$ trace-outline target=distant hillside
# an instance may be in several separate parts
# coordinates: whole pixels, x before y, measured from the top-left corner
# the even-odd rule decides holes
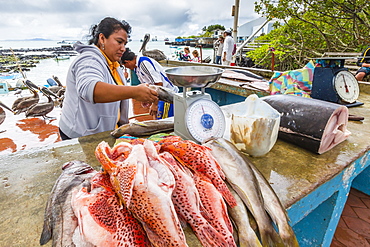
[[[21,39],[3,40],[1,41],[52,41],[52,39],[35,38],[31,38],[33,39]]]

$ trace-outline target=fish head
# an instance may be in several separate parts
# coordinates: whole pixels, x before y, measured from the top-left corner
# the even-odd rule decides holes
[[[114,169],[116,166],[115,161],[111,159],[112,155],[112,151],[110,147],[107,142],[103,141],[97,145],[95,152],[95,155],[98,160],[101,164],[104,170],[108,172],[108,173],[112,173]]]
[[[178,136],[168,136],[158,141],[158,143],[161,147],[161,150],[166,150],[168,146],[170,146],[174,143],[182,141],[182,138]]]

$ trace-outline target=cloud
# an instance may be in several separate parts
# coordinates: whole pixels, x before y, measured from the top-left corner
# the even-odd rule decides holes
[[[104,17],[109,16],[128,21],[133,28],[132,39],[141,39],[146,32],[161,39],[166,37],[173,38],[180,36],[198,35],[205,26],[217,24],[223,25],[227,28],[233,28],[233,19],[231,11],[234,0],[152,0],[134,0],[130,1],[114,0],[40,0],[36,1],[16,0],[0,0],[0,31],[2,40],[40,38],[57,40],[64,39],[80,39],[87,34],[91,25],[96,24]],[[243,0],[240,4],[239,25],[248,20],[254,19],[258,16],[254,12],[253,0]]]

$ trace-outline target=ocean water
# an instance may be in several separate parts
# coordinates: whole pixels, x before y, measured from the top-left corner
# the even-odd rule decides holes
[[[18,151],[47,145],[61,141],[58,130],[58,126],[61,108],[56,106],[47,116],[54,118],[50,120],[45,120],[41,117],[31,118],[26,118],[24,113],[16,115],[12,114],[9,111],[5,111],[6,117],[5,121],[0,126],[0,154],[12,153]],[[48,59],[40,60],[36,67],[30,68],[30,71],[25,71],[26,77],[39,86],[47,85],[47,79],[53,76],[57,76],[64,86],[65,84],[66,76],[71,63],[76,57],[72,55],[70,59],[57,61],[53,59]],[[55,41],[0,41],[0,49],[41,48],[48,48],[61,46]],[[162,50],[170,59],[175,59],[173,55],[177,49],[183,49],[183,47],[174,48],[167,45],[162,41],[157,41],[147,43],[147,50],[156,49]],[[10,107],[19,96],[12,91],[7,94],[0,94],[0,101]],[[140,41],[132,41],[127,46],[137,54],[142,44]],[[148,110],[140,107],[130,107],[129,116],[136,115]],[[203,49],[203,55],[213,55],[213,49]],[[31,96],[30,90],[23,90],[21,96]],[[48,100],[43,96],[41,96],[40,102]],[[137,118],[137,120],[142,121],[148,119],[141,119]],[[191,50],[195,49],[191,46]]]
[[[58,77],[63,84],[65,84],[66,74],[67,76],[68,69],[71,63],[75,58],[75,56],[71,56],[71,58],[67,60],[63,60],[57,61],[53,59],[47,59],[41,60],[39,64],[35,67],[29,69],[31,70],[25,72],[27,79],[32,81],[38,85],[45,85],[47,84],[46,80],[54,75]],[[32,40],[24,40],[8,41],[0,40],[0,49],[10,49],[8,48],[17,49],[25,48],[35,49],[46,48],[59,47],[58,41]],[[158,49],[164,52],[168,58],[168,59],[173,60],[177,59],[175,54],[180,50],[183,50],[184,46],[175,47],[168,45],[166,45],[164,41],[149,41],[146,47],[147,50]],[[126,45],[134,52],[138,55],[142,44],[139,40],[133,40]],[[213,48],[202,48],[203,59],[209,56],[212,60],[213,56]],[[190,47],[191,52],[196,48],[199,52],[199,48]]]

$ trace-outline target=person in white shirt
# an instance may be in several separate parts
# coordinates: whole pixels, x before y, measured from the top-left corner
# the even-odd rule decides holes
[[[230,65],[232,58],[232,53],[234,49],[234,45],[235,43],[231,35],[231,30],[227,29],[229,30],[224,31],[223,35],[224,35],[225,40],[224,41],[222,59],[222,65]]]
[[[215,41],[214,46],[214,48],[216,52],[216,55],[215,64],[221,64],[221,59],[223,51],[224,38],[225,37],[221,36]]]

